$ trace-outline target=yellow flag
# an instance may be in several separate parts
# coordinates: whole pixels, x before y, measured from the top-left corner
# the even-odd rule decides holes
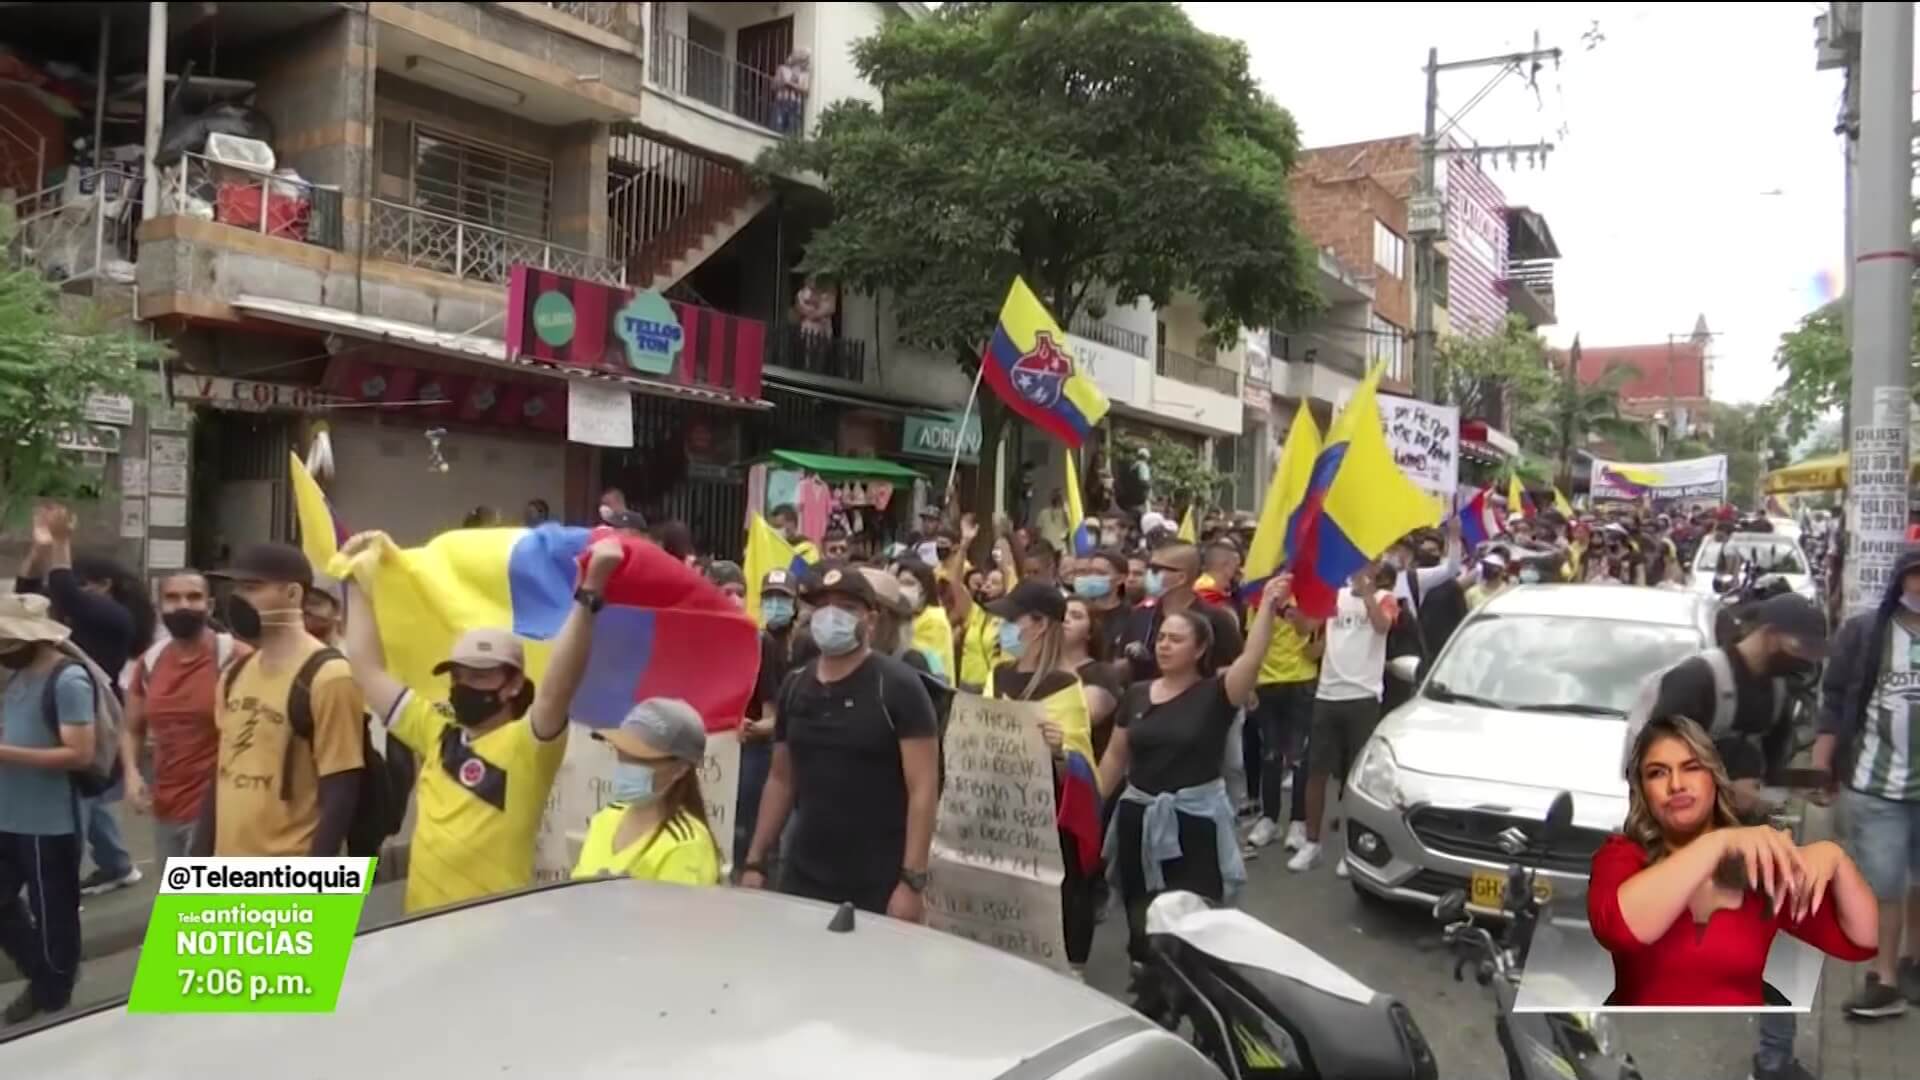
[[[763,626],[760,599],[761,586],[768,572],[777,569],[788,569],[798,577],[805,574],[806,561],[793,545],[789,544],[760,514],[754,514],[749,525],[743,572],[746,582],[745,605],[747,613]]]
[[[1553,492],[1556,510],[1565,518],[1570,521],[1574,518],[1574,510],[1562,492],[1555,485]]]
[[[1296,414],[1262,507],[1246,563],[1245,576],[1249,586],[1263,585],[1266,579],[1281,569],[1284,562],[1286,533],[1289,521],[1305,499],[1310,486],[1315,462],[1321,452],[1321,434],[1312,413],[1303,405]]]
[[[1194,544],[1198,542],[1198,534],[1195,523],[1194,514],[1194,508],[1191,504],[1186,511],[1176,537],[1183,543]]]
[[[317,573],[325,574],[339,547],[331,512],[323,492],[298,455],[290,452],[290,483],[300,536],[300,546]]]

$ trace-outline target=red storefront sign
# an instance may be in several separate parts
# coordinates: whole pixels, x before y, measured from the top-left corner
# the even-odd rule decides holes
[[[763,322],[663,298],[658,293],[602,284],[517,264],[510,274],[506,336],[509,357],[653,379],[673,384],[719,391],[750,401],[759,400],[767,332]]]
[[[564,434],[567,428],[567,388],[549,379],[523,380],[446,373],[342,357],[330,362],[323,384],[328,393],[352,403],[392,405],[398,414],[424,422],[456,422],[476,426]]]

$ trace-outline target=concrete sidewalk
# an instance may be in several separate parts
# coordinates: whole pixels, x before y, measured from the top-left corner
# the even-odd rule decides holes
[[[1846,1015],[1844,1005],[1864,977],[1865,966],[1828,959],[1824,966],[1819,990],[1810,1016],[1803,1020],[1800,1044],[1810,1051],[1802,1054],[1802,1062],[1816,1076],[1826,1080],[1894,1080],[1915,1075],[1920,1066],[1920,1007],[1911,1008],[1906,1016],[1876,1021],[1856,1021]],[[1833,838],[1836,826],[1833,809],[1808,805],[1801,835],[1804,842]]]

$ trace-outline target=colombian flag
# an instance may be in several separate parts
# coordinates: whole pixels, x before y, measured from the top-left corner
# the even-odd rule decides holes
[[[982,357],[982,377],[1018,415],[1077,449],[1109,410],[1109,402],[1091,380],[1075,370],[1065,335],[1021,277],[1016,277]]]
[[[1328,618],[1335,614],[1338,594],[1350,578],[1407,533],[1439,522],[1440,504],[1411,483],[1398,466],[1385,439],[1376,390],[1384,366],[1377,364],[1336,420],[1315,463],[1305,497],[1289,526],[1285,559],[1292,572],[1294,594],[1301,610],[1312,617]]]
[[[1510,515],[1517,515],[1527,519],[1532,519],[1536,512],[1531,500],[1520,481],[1517,472],[1510,472],[1508,490],[1508,511]]]
[[[389,671],[402,683],[437,700],[445,694],[446,680],[431,669],[446,658],[456,637],[470,627],[508,627],[525,642],[529,677],[538,682],[545,672],[551,645],[573,607],[578,574],[591,541],[614,535],[625,549],[625,559],[606,589],[586,673],[568,712],[573,719],[594,728],[616,727],[634,703],[652,697],[680,698],[700,711],[710,732],[737,727],[757,676],[759,652],[755,626],[728,597],[696,571],[642,538],[551,524],[536,528],[463,529],[444,533],[422,547],[403,550],[389,541],[350,560],[337,554],[327,570],[331,577],[356,580],[373,602]]]
[[[1077,451],[1069,449],[1065,454],[1067,512],[1071,531],[1070,536],[1071,554],[1082,559],[1092,555],[1097,545],[1097,537],[1085,514],[1083,504],[1077,464]]]
[[[761,619],[760,592],[766,573],[776,569],[787,569],[796,577],[796,585],[805,580],[809,571],[810,560],[794,545],[790,544],[759,514],[753,514],[750,521],[744,559],[743,575],[746,580],[745,605],[747,613],[757,622]]]
[[[1251,602],[1264,589],[1268,580],[1284,566],[1287,534],[1291,522],[1306,498],[1315,462],[1321,451],[1321,434],[1312,413],[1303,406],[1296,414],[1282,451],[1280,460],[1267,492],[1245,564],[1245,581],[1240,590],[1241,599]]]
[[[1458,514],[1461,527],[1461,536],[1464,548],[1470,554],[1504,530],[1492,508],[1490,487],[1482,487],[1471,496],[1461,508]]]

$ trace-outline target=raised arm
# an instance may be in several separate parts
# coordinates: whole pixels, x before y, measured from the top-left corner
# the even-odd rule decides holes
[[[977,540],[979,528],[977,519],[972,513],[961,515],[960,528],[961,536],[947,562],[947,579],[953,586],[949,591],[952,599],[948,609],[950,623],[958,627],[965,627],[975,602],[965,583],[968,554]]]
[[[594,614],[583,604],[575,603],[555,640],[544,680],[537,688],[529,719],[535,735],[543,741],[558,738],[566,729],[571,701],[584,677],[592,649]],[[587,565],[581,575],[579,588],[601,595],[626,556],[620,542],[610,537],[597,542],[589,549]]]
[[[1258,609],[1250,626],[1242,650],[1225,674],[1224,681],[1228,699],[1237,705],[1250,699],[1256,686],[1261,665],[1271,644],[1277,610],[1291,599],[1291,574],[1281,573],[1270,579],[1262,593]]]
[[[372,595],[360,586],[359,575],[391,542],[385,533],[370,530],[351,536],[339,553],[355,562],[354,572],[344,580],[346,595],[345,646],[353,675],[371,711],[385,721],[391,721],[394,708],[407,688],[387,671]]]

